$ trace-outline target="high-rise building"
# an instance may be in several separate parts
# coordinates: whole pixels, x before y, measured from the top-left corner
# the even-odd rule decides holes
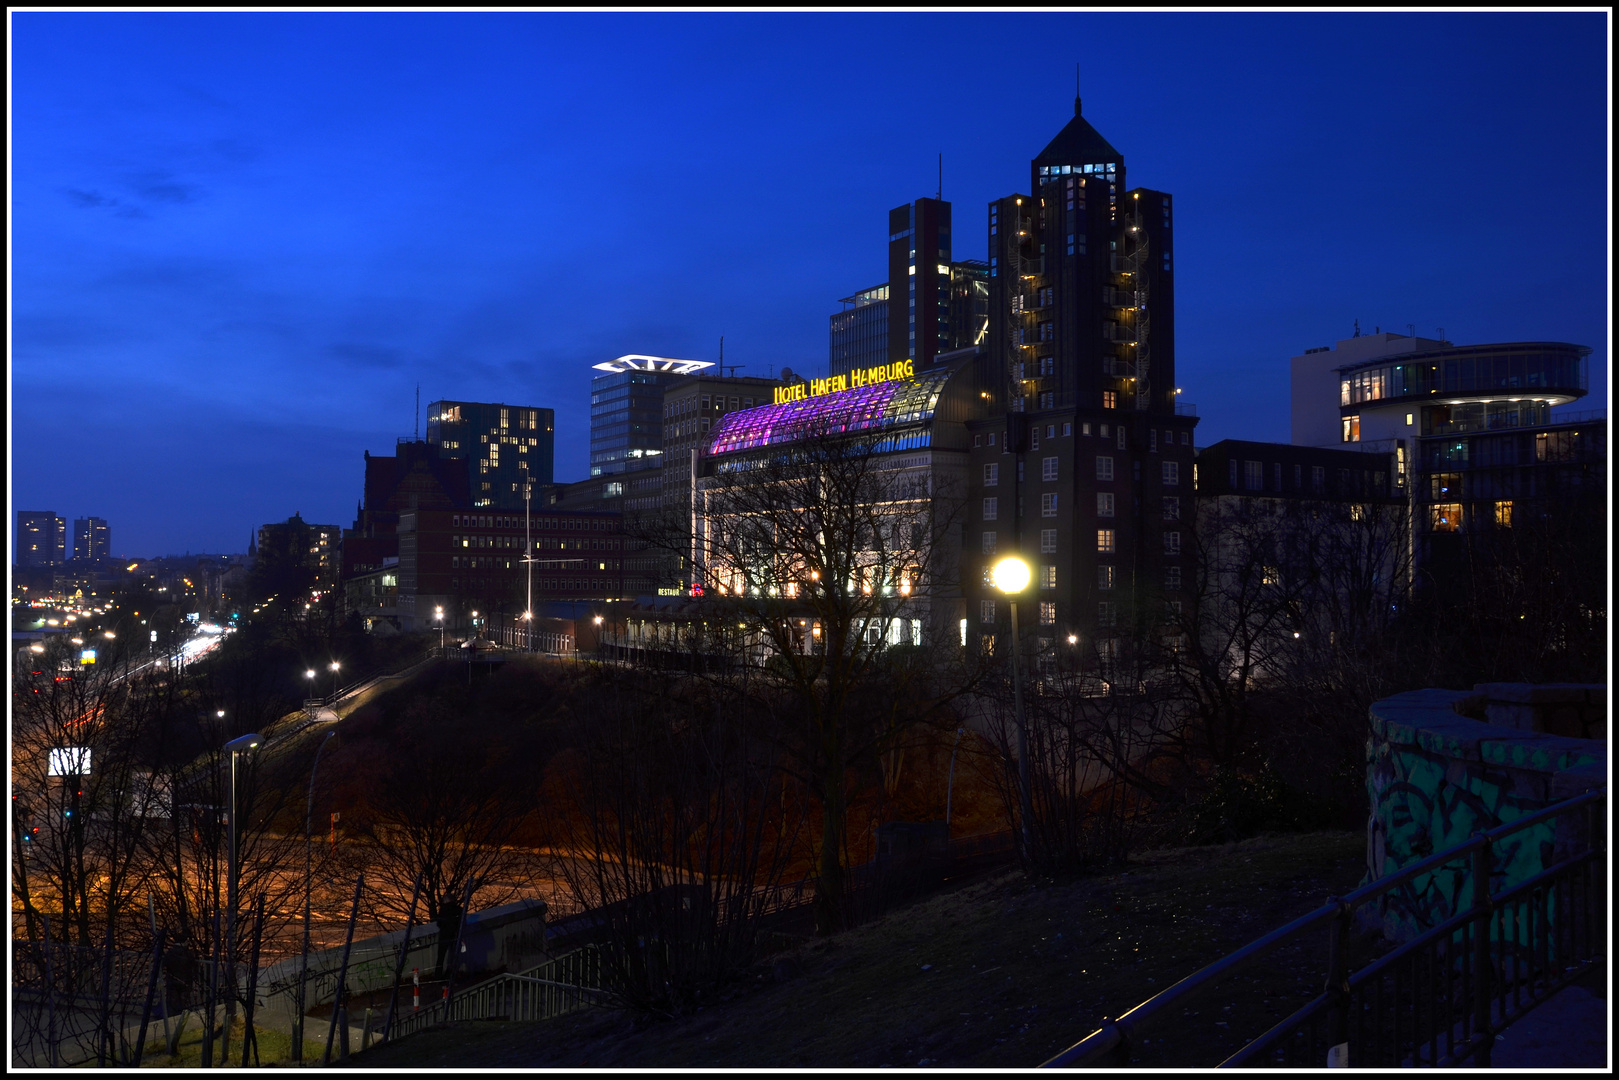
[[[58,565],[66,562],[66,519],[52,511],[17,511],[16,565],[23,567],[38,567]]]
[[[1192,492],[1194,409],[1178,402],[1175,375],[1171,198],[1167,193],[1145,188],[1126,190],[1124,157],[1083,117],[1076,97],[1074,117],[1031,162],[1031,191],[991,202],[988,215],[989,299],[987,380],[978,389],[993,415],[967,424],[973,435],[968,560],[963,572],[976,639],[987,646],[1007,630],[1006,605],[982,572],[1006,554],[1017,554],[1034,568],[1037,602],[1027,618],[1048,662],[1061,642],[1106,665],[1118,654],[1120,627],[1146,628],[1193,580],[1182,524]]]
[[[678,378],[715,366],[710,362],[631,354],[593,365],[606,374],[593,377],[591,388],[590,476],[595,477],[620,473],[646,463],[640,459],[662,455],[664,389]]]
[[[888,326],[889,286],[885,283],[862,290],[841,300],[844,309],[830,317],[830,345],[829,372],[835,375],[888,363],[889,349]]]
[[[983,343],[988,328],[988,265],[981,262],[952,260],[952,205],[940,199],[924,198],[889,211],[888,283],[871,287],[842,300],[845,309],[830,317],[830,373],[834,375],[910,359],[918,372],[934,365],[936,356]]]
[[[109,558],[111,553],[110,544],[110,529],[105,519],[93,516],[75,519],[74,525],[73,558],[77,560],[93,560]]]
[[[521,509],[526,484],[547,485],[553,481],[554,457],[554,409],[459,401],[440,401],[429,404],[426,441],[444,458],[465,462],[474,508]]]

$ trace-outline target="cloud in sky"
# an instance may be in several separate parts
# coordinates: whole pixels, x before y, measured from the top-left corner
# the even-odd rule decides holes
[[[887,209],[935,192],[941,152],[958,259],[986,256],[986,203],[1028,186],[1028,162],[1071,116],[1074,57],[1083,57],[1085,115],[1126,155],[1131,181],[1175,196],[1178,378],[1200,410],[1199,443],[1237,436],[1287,439],[1287,357],[1371,325],[1445,332],[1456,342],[1558,338],[1592,345],[1592,398],[1606,398],[1607,22],[1604,13],[793,13],[15,12],[12,16],[13,505],[110,517],[123,554],[243,547],[250,528],[301,509],[309,519],[347,524],[361,483],[362,451],[389,452],[422,395],[555,407],[559,480],[586,473],[590,364],[629,351],[714,359],[719,341],[747,374],[826,369],[827,321],[839,298],[884,279]],[[63,444],[63,400],[100,452]],[[1008,56],[1019,58],[1015,105],[991,77]],[[1134,59],[1096,44],[1134,42],[1155,61],[1145,80]]]

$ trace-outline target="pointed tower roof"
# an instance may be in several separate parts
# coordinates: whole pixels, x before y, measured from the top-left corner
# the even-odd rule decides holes
[[[1124,160],[1122,154],[1107,141],[1081,114],[1081,98],[1076,95],[1074,117],[1031,163],[1031,192],[1038,193],[1041,166],[1076,165],[1111,163],[1118,165],[1118,172],[1122,173]]]

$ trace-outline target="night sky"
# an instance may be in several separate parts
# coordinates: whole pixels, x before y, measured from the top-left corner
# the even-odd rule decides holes
[[[107,517],[118,556],[244,551],[256,526],[301,512],[307,521],[349,526],[362,490],[362,451],[387,454],[414,429],[414,395],[555,408],[558,481],[586,476],[590,365],[629,352],[715,360],[720,339],[743,375],[826,371],[828,318],[839,298],[884,280],[888,209],[936,192],[940,152],[958,259],[986,257],[986,203],[1027,188],[1029,162],[1071,117],[1078,60],[1086,116],[1126,157],[1129,182],[1175,196],[1179,384],[1202,417],[1196,439],[1289,439],[1288,357],[1377,327],[1470,343],[1547,339],[1592,345],[1590,396],[1570,410],[1606,408],[1609,274],[1607,13],[1000,14],[26,13],[11,14],[10,508]]]

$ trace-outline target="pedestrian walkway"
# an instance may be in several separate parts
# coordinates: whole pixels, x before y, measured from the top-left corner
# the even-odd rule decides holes
[[[1492,1050],[1491,1067],[1499,1069],[1557,1069],[1580,1068],[1605,1069],[1609,1066],[1609,1036],[1610,1014],[1607,998],[1607,966],[1602,965],[1556,995],[1499,1034]]]

